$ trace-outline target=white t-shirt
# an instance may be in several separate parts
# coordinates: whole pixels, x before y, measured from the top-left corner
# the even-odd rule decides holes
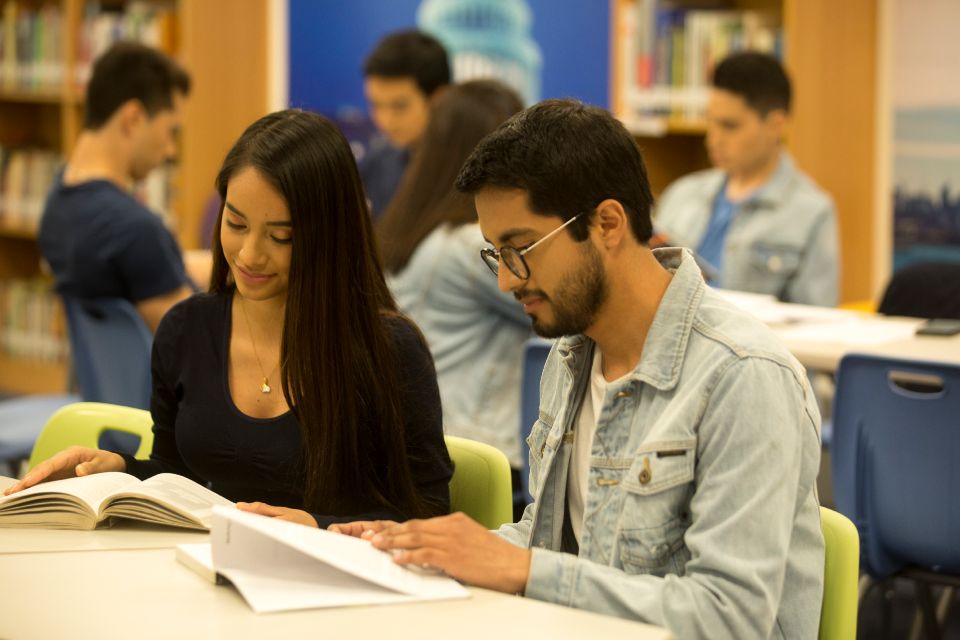
[[[577,420],[568,475],[567,492],[567,504],[571,523],[576,542],[580,544],[586,498],[588,489],[588,478],[593,440],[603,403],[604,396],[609,383],[603,378],[600,349],[595,347],[590,376],[590,383],[582,403]]]

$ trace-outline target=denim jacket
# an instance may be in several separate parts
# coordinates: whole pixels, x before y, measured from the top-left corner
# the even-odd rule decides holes
[[[835,210],[832,199],[796,168],[789,154],[783,153],[776,173],[756,197],[740,203],[735,212],[726,236],[720,287],[774,295],[783,301],[834,307],[837,301],[838,273],[838,245]],[[655,219],[657,230],[666,233],[672,244],[697,249],[707,230],[715,198],[725,181],[725,173],[715,169],[695,173],[672,184],[661,197]]]
[[[730,305],[705,285],[690,253],[676,248],[655,251],[662,264],[675,272],[648,333],[640,361],[632,373],[608,386],[592,446],[583,527],[578,551],[564,527],[567,478],[577,413],[589,378],[594,343],[583,335],[559,339],[548,358],[541,382],[540,416],[530,436],[530,487],[535,498],[519,523],[502,526],[499,535],[533,551],[526,596],[667,627],[677,638],[817,638],[822,594],[824,547],[814,486],[819,464],[819,411],[802,368],[764,325]]]
[[[468,224],[456,228],[440,227],[422,241],[403,270],[387,280],[401,310],[415,321],[425,335],[435,361],[443,411],[445,433],[482,441],[505,452],[513,468],[521,468],[519,412],[522,347],[532,335],[531,322],[513,296],[498,290],[497,279],[483,263],[479,251],[486,245],[478,224]]]

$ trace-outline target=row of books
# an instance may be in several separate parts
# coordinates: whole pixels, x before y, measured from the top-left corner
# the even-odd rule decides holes
[[[33,231],[38,227],[45,200],[62,162],[60,155],[50,150],[37,148],[7,149],[0,147],[0,225],[7,228]],[[152,172],[146,179],[135,186],[134,195],[150,209],[159,215],[165,222],[170,223],[171,202],[174,195],[174,166],[164,166]]]
[[[64,315],[60,301],[52,290],[48,280],[40,278],[23,280],[0,280],[0,351],[12,356],[51,362],[63,362],[68,358],[69,347]]]
[[[150,1],[130,1],[119,10],[104,10],[100,3],[93,1],[86,4],[77,44],[75,79],[79,86],[85,86],[92,70],[93,61],[118,40],[134,40],[164,51],[172,55],[177,49],[176,14],[173,2]]]
[[[661,116],[691,120],[702,119],[712,72],[717,62],[734,51],[753,50],[782,55],[782,30],[777,23],[778,17],[770,12],[742,10],[693,9],[676,5],[666,0],[634,0],[623,7],[619,28],[621,76],[618,80],[623,88],[629,114],[637,116]]]
[[[20,90],[47,90],[60,87],[63,82],[64,57],[63,44],[63,15],[59,4],[47,3],[38,7],[36,2],[29,3],[19,0],[7,0],[3,5],[3,23],[0,29],[0,87],[7,91]]]
[[[51,2],[40,4],[25,0],[6,0],[2,7],[2,26],[0,30],[0,86],[3,90],[48,91],[60,88],[64,83],[65,54],[64,47],[65,23],[60,4]],[[105,10],[98,2],[88,2],[85,6],[76,42],[76,62],[73,78],[79,87],[85,86],[89,78],[94,60],[118,40],[135,40],[173,54],[177,46],[176,16],[173,4],[157,0],[146,2],[134,0],[116,9]]]
[[[59,154],[50,150],[38,148],[24,148],[12,149],[0,148],[0,221],[5,227],[29,230],[35,229],[38,225],[44,202],[61,162]]]

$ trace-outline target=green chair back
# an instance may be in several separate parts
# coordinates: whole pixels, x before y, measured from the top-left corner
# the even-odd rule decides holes
[[[467,439],[447,435],[445,439],[449,454],[454,464],[454,473],[449,486],[452,512],[461,511],[489,529],[496,529],[503,524],[513,522],[511,476],[509,462],[504,454],[492,446]]]
[[[819,631],[819,640],[855,640],[856,634],[858,603],[859,559],[859,536],[856,528],[851,521],[840,513],[821,507],[821,523],[825,544],[824,589]]]
[[[134,457],[145,460],[151,452],[153,439],[151,414],[145,410],[103,403],[83,402],[68,405],[55,412],[46,423],[34,445],[29,461],[29,469],[69,446],[77,445],[96,448],[102,432],[109,429],[139,436],[141,440]]]

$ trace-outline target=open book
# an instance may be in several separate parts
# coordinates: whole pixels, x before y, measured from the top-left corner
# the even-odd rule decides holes
[[[0,496],[0,527],[36,527],[66,529],[93,529],[115,517],[132,519],[164,525],[202,530],[210,529],[213,505],[232,506],[232,502],[189,479],[176,474],[159,474],[144,481],[126,473],[111,472],[42,483],[6,497]],[[0,491],[16,483],[12,478],[0,477]]]
[[[211,581],[222,575],[237,588],[253,610],[259,613],[298,609],[466,598],[471,594],[458,583],[441,573],[416,571],[394,564],[391,555],[373,547],[369,541],[230,509],[215,507],[210,544],[179,545],[177,551],[177,560]]]

